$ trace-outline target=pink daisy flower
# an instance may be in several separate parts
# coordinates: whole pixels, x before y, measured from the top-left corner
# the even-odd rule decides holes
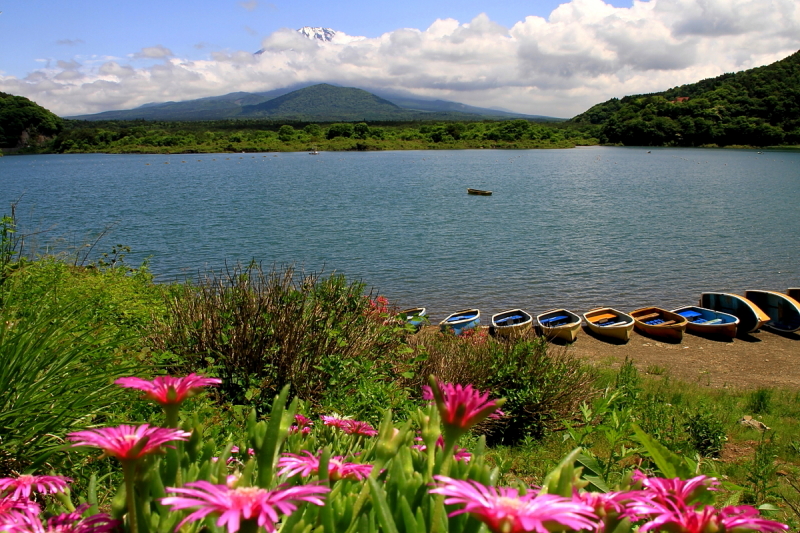
[[[548,533],[552,530],[572,529],[577,530],[596,530],[598,525],[597,518],[590,506],[560,496],[547,494],[539,495],[532,492],[521,495],[514,488],[485,486],[475,481],[462,481],[443,476],[433,476],[439,484],[429,492],[446,496],[444,503],[448,505],[465,505],[462,509],[452,512],[449,516],[467,513],[486,524],[493,533],[518,533],[525,532]]]
[[[221,380],[217,378],[208,378],[193,373],[183,377],[159,376],[152,380],[148,380],[136,377],[124,377],[118,379],[114,382],[122,387],[137,389],[145,392],[145,397],[163,405],[161,406],[180,404],[187,398],[197,394],[203,387],[221,384]]]
[[[345,426],[341,428],[346,434],[350,434],[368,436],[374,436],[378,435],[378,431],[373,428],[369,423],[362,421],[350,420],[346,420]]]
[[[497,418],[503,415],[499,408],[505,400],[490,400],[488,391],[483,393],[469,385],[465,386],[457,384],[433,382],[433,386],[423,386],[423,398],[427,400],[433,400],[436,404],[445,427],[455,429],[462,433],[487,417]]]
[[[318,473],[319,469],[319,457],[314,455],[307,451],[303,451],[304,456],[295,454],[287,453],[280,458],[277,464],[279,475],[290,477],[298,474],[304,477]],[[343,461],[343,456],[335,456],[329,458],[328,467],[329,477],[333,482],[341,479],[356,480],[362,480],[369,476],[373,466],[369,464],[352,463]]]
[[[708,531],[756,531],[764,533],[771,533],[789,530],[787,525],[760,517],[758,510],[749,506],[727,507],[720,511],[711,506],[687,506],[674,502],[670,506],[653,502],[640,502],[630,506],[630,510],[640,517],[645,516],[650,519],[638,529],[642,532],[667,530],[683,533],[704,533]]]
[[[301,414],[295,414],[294,418],[295,418],[296,425],[300,427],[306,427],[311,426],[313,425],[313,421]]]
[[[0,495],[4,492],[13,490],[12,498],[29,498],[33,489],[42,494],[47,494],[59,492],[63,492],[68,486],[72,479],[61,476],[46,476],[21,475],[16,478],[0,478]]]
[[[334,427],[340,429],[344,429],[348,423],[350,419],[340,417],[337,415],[332,415],[330,416],[326,415],[322,415],[321,419],[324,425]]]
[[[167,442],[188,440],[191,433],[175,429],[152,427],[147,424],[138,426],[126,425],[75,432],[68,435],[68,439],[74,442],[73,447],[88,446],[102,449],[105,456],[111,456],[123,461],[136,460],[148,454],[159,451],[161,446]]]
[[[253,521],[270,532],[275,532],[275,524],[281,515],[287,515],[296,510],[299,504],[306,502],[321,506],[323,502],[320,496],[330,490],[326,487],[315,485],[309,485],[275,489],[271,491],[256,487],[248,487],[230,488],[225,485],[215,485],[205,481],[188,482],[183,488],[168,488],[167,491],[178,495],[161,499],[162,504],[169,506],[174,510],[195,509],[178,525],[178,529],[186,523],[203,519],[210,514],[220,515],[215,524],[219,527],[226,526],[228,533],[234,533],[239,530],[242,521]]]
[[[77,508],[74,512],[62,514],[54,517],[48,518],[45,525],[37,520],[32,522],[24,527],[8,530],[12,533],[109,533],[117,531],[122,522],[111,519],[109,515],[102,513],[83,518],[83,513],[91,506],[88,504],[83,504]]]

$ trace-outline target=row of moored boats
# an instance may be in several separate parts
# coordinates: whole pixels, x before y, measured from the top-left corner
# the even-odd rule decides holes
[[[573,343],[584,323],[597,336],[624,342],[628,341],[633,329],[651,337],[673,342],[680,342],[686,330],[705,336],[732,339],[739,334],[747,334],[764,327],[783,333],[791,333],[800,330],[800,288],[791,288],[785,293],[763,290],[746,290],[744,296],[730,293],[708,292],[701,295],[697,306],[692,305],[670,310],[649,306],[625,313],[610,307],[592,309],[581,316],[566,309],[556,309],[534,316],[521,309],[513,309],[494,314],[491,318],[491,329],[496,336],[514,338],[524,335],[535,327],[541,335]],[[464,309],[451,314],[438,324],[442,331],[460,335],[481,325],[480,309]],[[419,327],[427,321],[425,307],[402,310],[401,315],[412,325]]]

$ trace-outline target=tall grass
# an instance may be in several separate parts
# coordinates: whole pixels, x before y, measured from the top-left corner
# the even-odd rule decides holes
[[[66,303],[50,300],[30,303],[38,311],[19,314],[9,307],[0,308],[0,427],[0,476],[23,469],[29,461],[47,449],[59,444],[68,431],[91,424],[96,415],[107,414],[109,408],[121,398],[120,390],[112,384],[115,377],[132,372],[132,365],[120,362],[115,352],[125,340],[117,330],[92,324],[90,312],[78,302]]]

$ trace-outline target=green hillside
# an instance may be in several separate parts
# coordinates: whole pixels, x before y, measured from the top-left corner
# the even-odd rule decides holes
[[[15,96],[0,92],[0,148],[9,148],[24,147],[38,144],[42,138],[50,137],[58,133],[63,128],[63,121],[59,117],[25,97]]]
[[[770,65],[708,79],[692,84],[680,86],[658,93],[628,96],[595,105],[584,113],[573,118],[572,122],[602,125],[601,142],[631,145],[660,146],[664,145],[687,146],[716,145],[720,146],[739,145],[765,146],[787,144],[800,144],[800,51],[790,56]]]
[[[243,106],[240,118],[257,118],[280,117],[284,119],[306,120],[350,121],[365,120],[393,120],[404,115],[408,112],[388,101],[361,89],[338,87],[327,84],[319,84],[294,91],[288,94],[254,105]]]

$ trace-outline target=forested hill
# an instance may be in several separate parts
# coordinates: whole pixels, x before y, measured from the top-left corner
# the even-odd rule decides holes
[[[660,93],[628,96],[595,105],[584,113],[573,118],[571,122],[601,124],[601,142],[654,146],[666,145],[689,146],[716,145],[742,145],[763,146],[787,144],[792,145],[800,144],[800,51],[784,59],[770,65],[708,79],[692,84],[676,87]]]
[[[13,148],[39,144],[45,138],[55,136],[63,127],[63,120],[59,117],[25,97],[16,96],[0,92],[0,148]]]

